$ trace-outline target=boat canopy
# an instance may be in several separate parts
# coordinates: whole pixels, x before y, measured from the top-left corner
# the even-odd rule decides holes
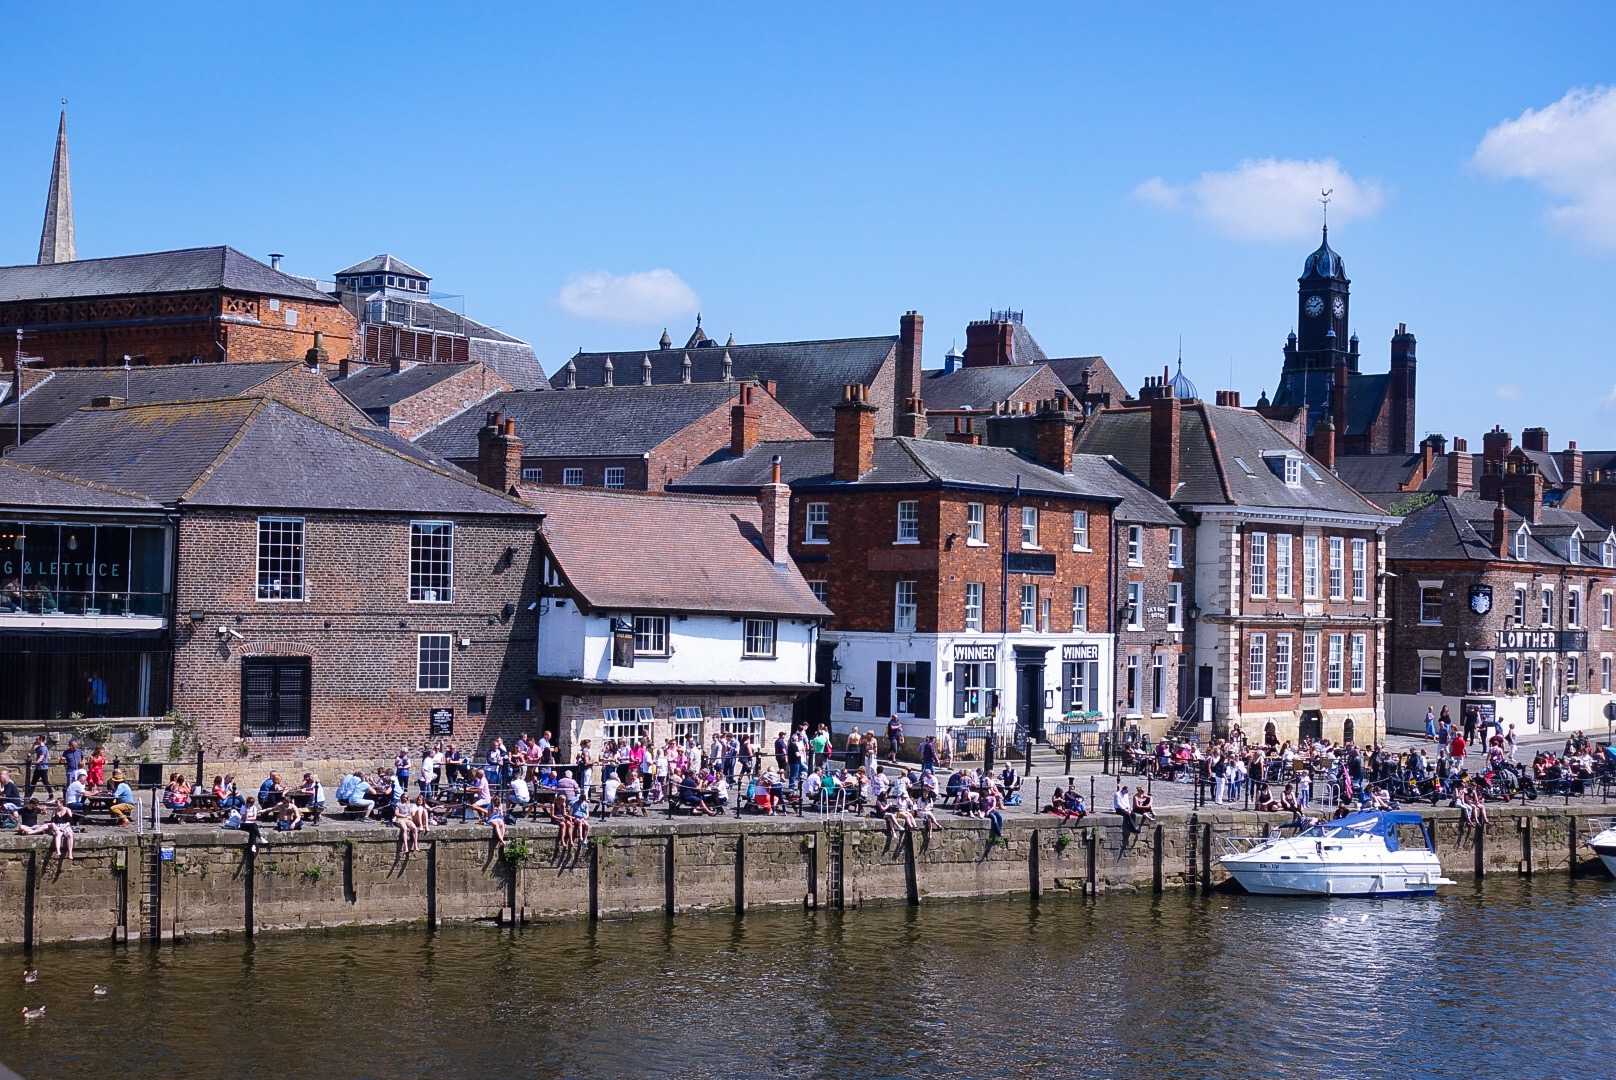
[[[1380,836],[1386,840],[1388,848],[1397,850],[1397,832],[1401,825],[1418,825],[1424,833],[1426,823],[1423,817],[1417,813],[1402,811],[1367,811],[1355,813],[1332,821],[1323,822],[1304,831],[1299,835],[1310,837],[1322,837],[1337,836],[1344,832]]]

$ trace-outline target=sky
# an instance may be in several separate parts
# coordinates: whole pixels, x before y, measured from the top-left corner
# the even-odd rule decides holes
[[[470,315],[531,342],[551,373],[574,351],[653,349],[664,325],[681,344],[699,310],[712,336],[754,342],[894,334],[906,309],[925,315],[927,367],[992,309],[1016,308],[1049,356],[1101,354],[1130,388],[1182,356],[1203,397],[1231,386],[1251,400],[1277,383],[1284,337],[1298,319],[1295,281],[1318,238],[1321,188],[1331,188],[1331,244],[1347,265],[1365,372],[1386,370],[1391,335],[1402,322],[1419,338],[1419,429],[1476,438],[1492,427],[1548,426],[1553,447],[1616,445],[1616,361],[1609,346],[1616,280],[1616,4],[1154,5],[575,4],[471,5],[28,5],[11,11],[7,62],[0,66],[0,263],[34,261],[60,100],[66,97],[79,257],[223,244],[319,278],[382,251],[420,267]]]

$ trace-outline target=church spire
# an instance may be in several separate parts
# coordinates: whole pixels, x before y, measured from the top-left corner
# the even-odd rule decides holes
[[[42,265],[76,261],[76,249],[64,108],[61,113],[37,263]]]

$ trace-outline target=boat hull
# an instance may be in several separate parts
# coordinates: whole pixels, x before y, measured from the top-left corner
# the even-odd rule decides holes
[[[1257,895],[1291,896],[1400,897],[1433,895],[1439,885],[1452,883],[1449,879],[1443,878],[1438,867],[1369,865],[1305,869],[1259,863],[1245,864],[1225,859],[1223,866],[1247,892]]]
[[[1616,877],[1616,829],[1609,829],[1595,836],[1589,843],[1590,848],[1597,854],[1609,873]]]

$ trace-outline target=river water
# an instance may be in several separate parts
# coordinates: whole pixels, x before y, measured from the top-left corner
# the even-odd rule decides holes
[[[1435,901],[1302,901],[1227,895],[1109,895],[1097,900],[940,904],[812,914],[796,912],[540,925],[513,932],[485,926],[261,935],[257,941],[199,941],[160,950],[54,947],[33,954],[41,978],[26,986],[16,971],[0,982],[0,1059],[26,1079],[286,1078],[723,1077],[1225,1077],[1608,1077],[1616,1075],[1616,1032],[1609,943],[1616,916],[1616,883],[1550,877],[1451,887]],[[46,1016],[25,1022],[21,1008],[41,1005]]]

